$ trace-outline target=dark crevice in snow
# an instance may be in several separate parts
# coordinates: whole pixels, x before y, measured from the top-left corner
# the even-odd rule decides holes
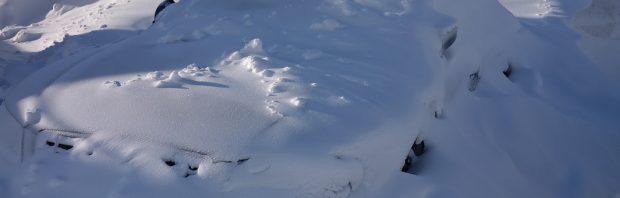
[[[160,13],[167,7],[175,3],[175,1],[171,0],[164,0],[158,5],[155,12],[153,22],[151,23],[155,23],[157,20]]]
[[[51,146],[49,147],[55,146],[55,143],[51,141],[46,141],[46,145]]]
[[[199,166],[196,166],[188,165],[188,169],[184,176],[186,178],[192,175],[195,175],[197,173],[198,167]]]
[[[469,77],[470,81],[468,90],[471,92],[474,92],[477,88],[478,85],[481,78],[479,74],[479,71],[476,71],[476,72],[469,75]]]
[[[212,154],[207,152],[201,151],[196,150],[188,148],[182,146],[170,145],[172,147],[180,150],[183,151],[196,154],[204,156],[211,156]]]
[[[444,34],[444,36],[442,44],[442,49],[445,50],[449,49],[454,43],[456,41],[458,28],[456,27],[454,27]]]
[[[436,119],[440,120],[444,118],[444,114],[443,109],[436,109],[438,110],[434,110],[433,113],[433,117]]]
[[[176,164],[176,162],[174,160],[170,159],[165,159],[163,160],[166,165],[169,166],[175,166]]]
[[[412,147],[412,151],[413,150],[415,156],[419,156],[418,157],[423,155],[425,151],[425,144],[424,140],[421,140],[418,144],[417,140],[415,141]]]
[[[69,150],[73,148],[74,146],[72,144],[66,143],[57,143],[53,141],[49,140],[47,140],[46,142],[45,140],[45,145],[50,146],[48,147],[52,147],[57,146],[57,147],[62,149],[65,150]]]
[[[69,150],[73,148],[73,145],[59,143],[58,146],[60,148],[65,150]]]
[[[509,79],[510,79],[510,75],[511,77],[513,71],[513,67],[511,63],[508,63],[507,68],[502,71],[503,74]]]
[[[54,135],[60,136],[68,138],[87,138],[95,132],[92,132],[81,130],[53,129],[39,129],[38,132],[41,133],[51,133]],[[190,153],[195,155],[204,156],[212,158],[212,154],[205,152],[189,148],[182,146],[167,144],[171,148]],[[213,159],[213,164],[222,163],[235,163],[239,166],[250,159],[250,157],[244,157],[244,158],[229,160]],[[167,166],[172,166],[176,165],[175,160],[167,158],[162,159]],[[66,144],[61,145],[59,142],[58,146],[68,151],[70,149],[74,146]],[[190,170],[199,168],[197,166],[193,166],[189,165]],[[93,155],[90,151],[88,155]]]
[[[251,158],[243,158],[238,160],[237,161],[237,165],[241,165],[242,164]]]
[[[216,160],[212,162],[215,164],[220,163],[231,163],[234,161],[230,160]]]
[[[401,169],[402,172],[410,173],[411,174],[417,174],[421,170],[422,164],[421,156],[425,154],[427,150],[424,140],[418,136],[415,140],[410,149],[407,156],[406,157],[403,165]]]
[[[408,172],[410,170],[412,162],[412,158],[409,156],[407,156],[405,160],[402,168],[401,169],[402,172]]]
[[[442,49],[441,56],[447,59],[450,59],[450,54],[449,50],[453,45],[455,42],[457,38],[457,36],[458,28],[455,26],[451,28],[447,32],[442,35]]]

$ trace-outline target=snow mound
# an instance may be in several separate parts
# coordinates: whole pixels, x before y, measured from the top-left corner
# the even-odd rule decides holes
[[[508,0],[475,0],[469,1],[435,0],[421,1],[399,0],[246,1],[184,0],[169,6],[151,26],[152,12],[157,2],[144,0],[121,1],[111,0],[87,1],[62,0],[45,6],[45,12],[35,12],[41,19],[28,24],[3,28],[2,57],[15,73],[14,66],[46,66],[4,91],[0,108],[0,160],[8,162],[0,172],[0,195],[11,197],[43,197],[54,195],[73,197],[322,197],[614,197],[620,186],[618,122],[620,93],[611,76],[599,68],[619,63],[612,51],[620,45],[607,38],[581,37],[567,21],[589,2],[584,1]],[[417,140],[424,140],[427,150],[413,162],[406,158]],[[21,33],[24,37],[22,42],[10,41]],[[405,165],[414,170],[402,172]]]

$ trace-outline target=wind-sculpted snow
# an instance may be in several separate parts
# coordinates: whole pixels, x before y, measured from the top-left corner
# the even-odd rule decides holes
[[[598,71],[620,61],[616,56],[600,54],[602,41],[593,40],[572,26],[572,17],[588,6],[586,1],[564,2],[541,0],[479,0],[465,1],[439,0],[398,0],[250,1],[184,0],[168,6],[151,26],[142,31],[130,33],[149,24],[157,2],[103,0],[80,4],[67,0],[52,6],[39,25],[5,26],[0,33],[5,46],[30,53],[0,56],[10,64],[5,74],[15,74],[16,63],[27,64],[28,60],[46,65],[0,94],[0,156],[7,168],[0,169],[0,197],[279,197],[612,197],[620,194],[619,126],[615,120],[620,111],[620,90],[609,73]],[[406,173],[401,170],[414,141],[423,141],[426,148]],[[609,42],[606,49],[620,46]]]

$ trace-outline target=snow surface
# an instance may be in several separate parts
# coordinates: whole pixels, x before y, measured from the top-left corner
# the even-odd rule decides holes
[[[417,0],[283,0],[226,0],[182,0],[166,8],[151,26],[157,2],[148,0],[63,0],[40,3],[34,0],[0,0],[0,163],[0,197],[448,197],[620,197],[620,135],[620,59],[614,54],[620,47],[614,33],[599,28],[598,20],[612,21],[614,15],[594,14],[603,5],[613,5],[615,0],[580,0],[565,2],[550,0]],[[413,165],[415,175],[399,171],[416,136],[424,139],[429,150]]]

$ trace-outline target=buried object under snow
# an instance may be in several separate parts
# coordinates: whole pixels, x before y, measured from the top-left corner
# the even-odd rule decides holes
[[[414,174],[417,174],[420,169],[420,167],[418,166],[421,159],[421,156],[425,153],[426,149],[424,140],[420,139],[420,137],[417,137],[410,149],[407,156],[406,157],[402,168],[401,169],[402,173],[403,172]]]
[[[155,23],[160,12],[161,12],[167,7],[170,5],[175,3],[174,0],[164,0],[164,1],[160,3],[157,7],[154,15],[154,19],[152,23]]]

